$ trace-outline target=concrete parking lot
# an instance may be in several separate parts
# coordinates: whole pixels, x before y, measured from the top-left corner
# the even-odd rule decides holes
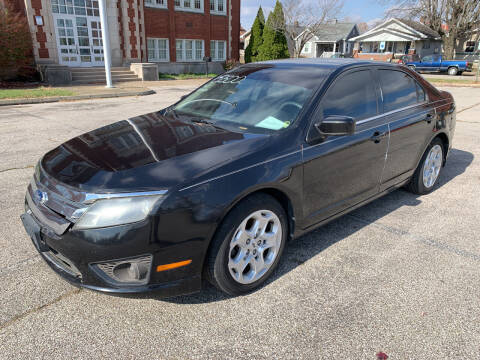
[[[224,296],[208,285],[200,294],[159,300],[156,296],[118,297],[75,288],[61,279],[42,261],[23,229],[19,217],[22,212],[24,192],[33,172],[33,166],[41,155],[69,138],[114,121],[162,108],[190,90],[190,86],[175,86],[156,88],[158,94],[144,97],[4,107],[0,111],[0,359],[46,358],[50,359],[133,358],[166,359],[202,358],[376,359],[376,353],[383,352],[393,359],[480,359],[480,160],[480,89],[450,88],[457,102],[458,120],[453,149],[435,191],[420,198],[401,189],[288,244],[277,272],[264,288],[247,296],[232,298]]]

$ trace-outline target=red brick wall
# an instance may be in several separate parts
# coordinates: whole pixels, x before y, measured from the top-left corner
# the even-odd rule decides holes
[[[145,32],[146,37],[169,38],[170,56],[170,61],[176,61],[175,54],[175,39],[203,39],[205,43],[205,54],[209,56],[210,50],[210,40],[223,40],[228,41],[228,16],[223,16],[210,14],[210,4],[209,0],[204,0],[204,13],[200,14],[191,12],[174,11],[174,0],[168,0],[168,9],[144,8]],[[232,57],[238,60],[238,55],[240,24],[240,0],[227,0],[227,11],[229,8],[229,2],[232,1]]]
[[[241,0],[232,0],[232,30],[231,34],[232,38],[232,45],[231,43],[232,49],[231,58],[239,62],[240,28],[240,4]]]

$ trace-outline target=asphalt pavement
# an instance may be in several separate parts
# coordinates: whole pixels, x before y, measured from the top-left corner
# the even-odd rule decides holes
[[[241,297],[226,297],[207,284],[200,294],[166,299],[149,296],[113,296],[75,288],[57,276],[41,259],[23,229],[19,217],[22,212],[24,193],[38,158],[47,151],[74,136],[112,122],[159,109],[170,104],[193,87],[171,83],[154,89],[158,94],[140,97],[2,107],[0,113],[0,359],[91,359],[104,358],[127,359],[232,359],[377,359],[376,353],[383,352],[391,359],[480,359],[480,221],[480,88],[450,88],[457,102],[458,120],[452,151],[434,192],[424,197],[398,190],[288,244],[278,270],[266,286],[251,294]]]

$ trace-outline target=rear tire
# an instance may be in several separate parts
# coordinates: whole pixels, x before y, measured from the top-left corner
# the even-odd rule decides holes
[[[430,193],[434,188],[437,182],[443,166],[444,160],[444,155],[445,151],[443,142],[438,137],[430,143],[422,157],[422,158],[410,181],[405,188],[415,194],[421,195]]]
[[[226,217],[220,226],[212,241],[206,260],[205,275],[208,281],[222,291],[230,295],[242,295],[250,292],[260,287],[272,273],[278,264],[286,242],[288,231],[288,222],[284,209],[276,199],[266,194],[255,194],[241,201]]]
[[[455,67],[452,67],[448,68],[448,75],[452,76],[456,76],[458,72],[458,69]]]

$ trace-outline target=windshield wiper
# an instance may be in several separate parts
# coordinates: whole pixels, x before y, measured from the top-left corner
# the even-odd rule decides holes
[[[214,122],[204,119],[198,118],[194,118],[189,120],[192,122],[197,123],[207,124],[210,125],[214,125]]]
[[[187,105],[191,103],[199,102],[204,101],[211,101],[224,103],[229,105],[233,107],[234,108],[236,108],[238,104],[235,102],[230,102],[223,100],[210,98],[207,98],[203,99],[197,99],[189,101],[181,105]]]

